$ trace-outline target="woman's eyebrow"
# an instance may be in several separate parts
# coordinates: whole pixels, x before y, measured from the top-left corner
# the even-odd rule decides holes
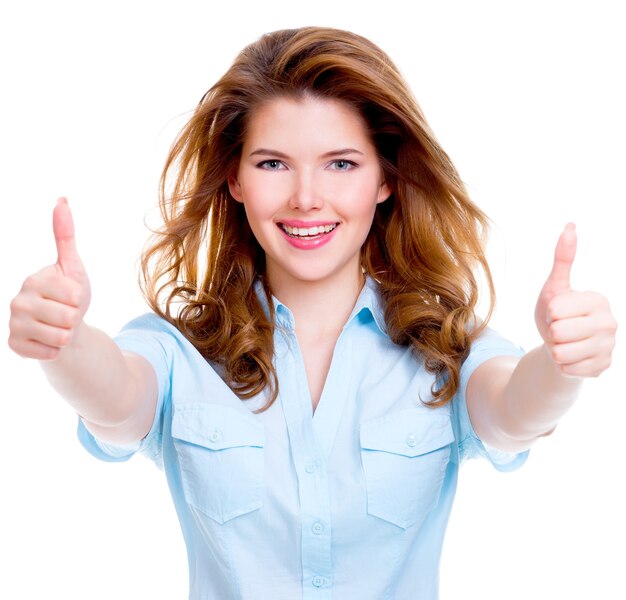
[[[356,149],[352,148],[344,148],[342,149],[332,150],[321,155],[323,158],[338,155],[352,154],[354,153],[364,155],[364,153]]]
[[[279,151],[265,148],[262,148],[255,150],[249,154],[249,156],[262,155],[270,155],[275,156],[279,158],[288,158],[288,155]]]
[[[250,153],[249,156],[262,155],[270,155],[275,156],[279,158],[290,158],[287,154],[276,150],[264,148],[259,148]],[[361,155],[365,154],[359,150],[352,148],[343,148],[329,151],[321,155],[322,158],[326,158],[332,156],[340,155],[351,154],[355,153]]]

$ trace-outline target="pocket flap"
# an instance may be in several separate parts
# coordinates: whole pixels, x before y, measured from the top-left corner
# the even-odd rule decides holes
[[[361,424],[360,439],[362,449],[382,451],[413,457],[436,450],[453,442],[454,436],[449,415],[445,413],[426,412],[418,409],[407,409],[388,416]]]
[[[172,437],[214,450],[245,446],[263,447],[265,437],[264,426],[251,414],[220,405],[208,404],[198,404],[180,405],[175,407],[172,422]]]

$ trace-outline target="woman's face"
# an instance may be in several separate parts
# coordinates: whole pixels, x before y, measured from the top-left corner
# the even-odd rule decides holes
[[[266,255],[267,275],[274,290],[287,285],[325,280],[336,283],[347,283],[349,278],[360,277],[360,251],[370,229],[377,204],[385,200],[391,192],[384,180],[381,166],[362,119],[348,104],[335,100],[306,97],[301,99],[278,98],[263,105],[252,114],[246,134],[236,177],[229,181],[230,192],[236,200],[243,203],[251,229]]]

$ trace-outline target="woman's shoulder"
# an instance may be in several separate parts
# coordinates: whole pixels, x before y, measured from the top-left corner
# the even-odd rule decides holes
[[[115,338],[117,344],[128,350],[137,351],[146,348],[158,349],[168,356],[180,351],[187,354],[198,353],[194,347],[174,324],[165,318],[153,312],[149,312],[136,317],[123,326]]]
[[[460,387],[464,390],[468,379],[476,368],[485,362],[493,358],[504,356],[510,356],[519,358],[525,354],[525,350],[498,331],[488,326],[484,326],[475,338],[471,342],[468,354],[461,366],[460,377],[461,378]]]
[[[178,337],[184,337],[176,326],[163,317],[153,312],[148,312],[134,318],[122,327],[120,334],[132,331],[138,332],[143,331],[148,332],[169,334]]]
[[[184,335],[173,322],[158,314],[153,312],[148,312],[134,318],[123,326],[118,335],[120,337],[131,335],[139,335],[143,334],[148,337],[171,337],[173,341],[185,342],[189,343]]]
[[[524,352],[522,348],[516,344],[500,332],[488,325],[480,324],[480,331],[473,339],[470,346],[470,353],[475,352],[484,351],[488,349],[499,350],[512,350],[518,352]]]

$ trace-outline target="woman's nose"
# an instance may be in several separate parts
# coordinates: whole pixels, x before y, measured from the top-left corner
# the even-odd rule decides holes
[[[290,208],[305,212],[322,208],[323,204],[323,198],[319,184],[316,180],[314,173],[308,172],[297,173],[294,179],[294,185],[291,194],[289,204]]]

